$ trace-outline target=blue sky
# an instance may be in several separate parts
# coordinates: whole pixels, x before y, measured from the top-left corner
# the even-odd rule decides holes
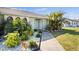
[[[64,12],[64,17],[65,17],[73,19],[79,19],[79,7],[14,7],[17,9],[27,11],[34,12],[35,13],[47,15],[51,13],[52,12],[59,11]]]

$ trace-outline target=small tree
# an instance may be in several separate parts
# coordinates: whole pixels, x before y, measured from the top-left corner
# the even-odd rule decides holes
[[[48,16],[50,21],[49,22],[49,28],[52,30],[60,30],[62,27],[62,23],[63,13],[61,12],[56,12],[52,13]]]

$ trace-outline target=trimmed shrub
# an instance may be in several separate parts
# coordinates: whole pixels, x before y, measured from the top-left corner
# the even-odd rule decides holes
[[[17,33],[8,33],[5,37],[6,41],[4,43],[7,47],[12,48],[10,47],[14,47],[18,45],[19,45],[20,41],[19,34]]]

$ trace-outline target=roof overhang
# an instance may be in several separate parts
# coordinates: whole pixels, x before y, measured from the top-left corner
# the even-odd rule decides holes
[[[10,8],[6,8],[0,7],[0,14],[11,15],[20,16],[24,17],[28,17],[39,18],[48,19],[48,16],[38,14],[31,12],[20,10],[18,10]]]

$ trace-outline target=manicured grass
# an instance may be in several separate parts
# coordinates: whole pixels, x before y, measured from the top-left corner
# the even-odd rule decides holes
[[[79,51],[79,28],[63,28],[63,30],[59,32],[53,32],[53,34],[59,42],[64,48],[65,50],[70,51]]]

